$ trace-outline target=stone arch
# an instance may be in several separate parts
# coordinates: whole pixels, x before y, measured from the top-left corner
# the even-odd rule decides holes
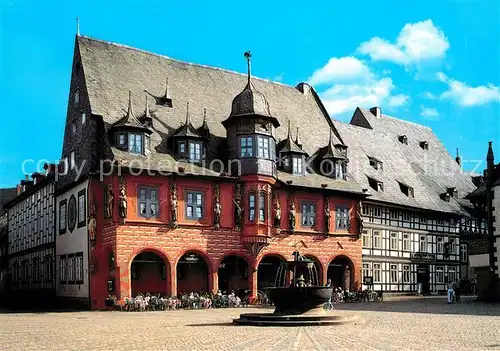
[[[170,261],[165,253],[158,249],[152,248],[142,248],[133,254],[133,255],[129,261],[128,272],[130,284],[129,287],[129,296],[136,297],[139,293],[144,294],[148,293],[155,294],[160,294],[165,296],[169,294],[171,281],[169,280],[171,268]]]
[[[305,254],[304,256],[309,259],[312,259],[314,262],[316,268],[317,278],[317,282],[314,284],[320,285],[324,285],[325,283],[323,280],[324,272],[324,268],[322,262],[315,256],[311,254]]]
[[[277,253],[267,253],[261,257],[257,264],[257,282],[258,290],[262,290],[267,287],[275,286],[279,268],[282,262],[286,262],[286,258],[282,255]],[[285,282],[278,282],[279,286]]]
[[[330,260],[327,269],[327,279],[331,279],[333,286],[342,287],[343,289],[347,289],[352,290],[355,285],[356,284],[354,280],[355,276],[355,267],[354,263],[351,258],[345,255],[337,255]]]
[[[176,275],[177,291],[180,295],[182,293],[201,292],[208,292],[212,290],[213,263],[209,256],[202,251],[195,249],[188,249],[183,252],[176,261]]]
[[[233,291],[239,296],[245,296],[245,291],[249,289],[250,286],[249,281],[249,277],[251,274],[250,262],[245,256],[237,253],[226,254],[220,261],[217,267],[218,289],[227,293],[231,293]]]

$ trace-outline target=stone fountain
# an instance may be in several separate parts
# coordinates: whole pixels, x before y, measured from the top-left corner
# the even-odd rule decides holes
[[[270,325],[291,326],[341,324],[347,323],[356,320],[351,316],[343,316],[335,315],[325,312],[324,305],[332,295],[333,288],[319,285],[318,273],[314,261],[303,256],[297,251],[293,252],[294,260],[282,263],[278,269],[275,281],[275,287],[271,287],[264,289],[275,307],[274,313],[249,313],[241,314],[239,319],[234,319],[233,323],[244,325]],[[288,273],[291,275],[291,284],[286,285]]]

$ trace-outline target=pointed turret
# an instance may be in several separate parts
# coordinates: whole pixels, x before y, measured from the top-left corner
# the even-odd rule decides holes
[[[202,125],[200,128],[200,132],[203,136],[208,137],[210,133],[209,127],[208,126],[206,112],[206,108],[204,108],[203,113],[203,120]]]
[[[168,107],[172,107],[172,99],[170,93],[169,85],[169,81],[168,77],[166,77],[165,88],[165,92],[163,96],[161,98],[161,104]]]
[[[295,143],[296,143],[298,147],[302,148],[302,144],[300,140],[299,129],[299,127],[297,127],[296,130],[296,136]]]
[[[153,132],[143,125],[136,117],[133,110],[132,102],[132,98],[131,91],[129,91],[128,107],[126,115],[121,119],[113,124],[111,128],[116,129],[120,128],[135,129],[144,131],[149,133]]]
[[[153,121],[152,117],[150,113],[148,101],[148,94],[145,94],[145,109],[143,114],[140,119],[140,122],[144,125],[148,127],[152,127],[152,121]]]
[[[456,156],[455,160],[458,165],[461,166],[461,157],[459,155],[459,150],[457,147],[456,152]]]

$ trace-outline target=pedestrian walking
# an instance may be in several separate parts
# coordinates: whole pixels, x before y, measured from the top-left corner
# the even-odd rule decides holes
[[[447,296],[448,304],[451,304],[453,302],[454,294],[453,282],[450,282],[448,285]]]

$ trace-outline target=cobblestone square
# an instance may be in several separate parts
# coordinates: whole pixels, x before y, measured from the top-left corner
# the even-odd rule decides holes
[[[360,320],[356,323],[338,326],[310,327],[249,327],[232,325],[231,320],[246,312],[269,312],[272,310],[252,308],[151,312],[84,312],[52,313],[0,313],[0,350],[260,350],[458,350],[500,350],[500,306],[486,305],[466,299],[460,304],[447,305],[444,297],[394,299],[381,303],[341,304],[332,313],[358,315]]]

